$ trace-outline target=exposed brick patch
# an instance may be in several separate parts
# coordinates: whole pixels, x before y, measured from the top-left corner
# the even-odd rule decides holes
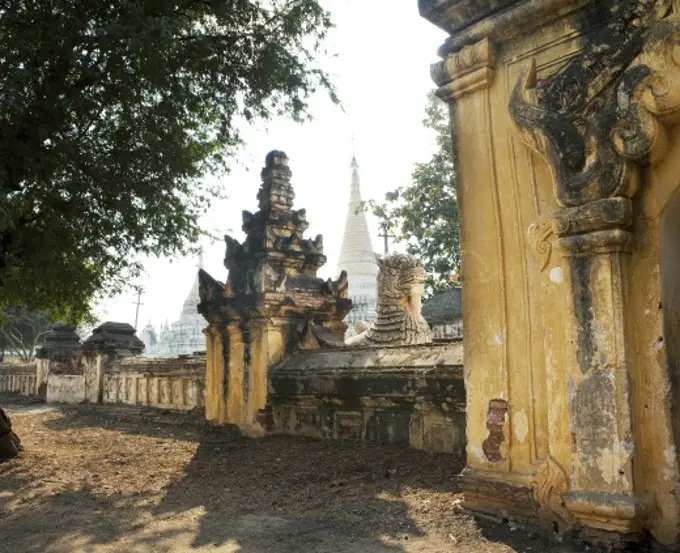
[[[505,422],[505,417],[508,411],[508,405],[507,401],[500,399],[494,399],[490,401],[487,413],[486,424],[489,435],[484,441],[482,445],[483,450],[488,460],[492,462],[496,462],[504,460],[499,449],[505,438],[503,430]]]

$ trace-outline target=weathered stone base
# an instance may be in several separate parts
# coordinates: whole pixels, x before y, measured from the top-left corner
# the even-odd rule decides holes
[[[560,540],[581,542],[611,550],[627,550],[633,543],[637,548],[644,537],[640,531],[640,517],[647,507],[634,498],[612,494],[593,494],[574,492],[565,494],[565,505],[574,517],[574,523],[565,529],[541,517],[540,508],[533,499],[530,476],[507,474],[501,479],[498,474],[466,468],[458,478],[458,486],[464,493],[464,499],[461,506],[464,511],[483,520],[529,527],[537,529],[548,536],[560,535]],[[648,549],[667,551],[652,542],[648,540]],[[628,520],[630,524],[622,524],[622,520]]]
[[[458,478],[459,489],[464,492],[464,499],[462,507],[467,511],[498,522],[506,522],[510,521],[520,524],[529,524],[538,525],[538,513],[532,498],[531,489],[526,479],[500,479],[497,473],[484,473],[466,468]]]
[[[270,402],[272,409],[274,432],[320,438],[351,439],[403,445],[435,452],[450,452],[462,454],[465,444],[465,393],[463,379],[461,343],[401,347],[324,349],[298,353],[274,368],[270,375]]]

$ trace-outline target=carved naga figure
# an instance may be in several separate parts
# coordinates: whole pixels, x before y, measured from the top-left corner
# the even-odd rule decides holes
[[[432,342],[432,336],[429,326],[421,314],[421,300],[423,292],[423,284],[427,276],[421,261],[413,256],[405,254],[394,254],[383,257],[375,255],[379,267],[378,284],[377,317],[375,322],[363,333],[351,338],[347,341],[347,345],[406,345]]]

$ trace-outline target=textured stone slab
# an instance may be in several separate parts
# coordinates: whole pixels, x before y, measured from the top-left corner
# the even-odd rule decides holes
[[[271,370],[269,384],[272,431],[320,438],[353,439],[404,445],[436,452],[462,453],[465,443],[465,390],[463,381],[462,342],[376,348],[353,348],[327,349],[298,352]]]

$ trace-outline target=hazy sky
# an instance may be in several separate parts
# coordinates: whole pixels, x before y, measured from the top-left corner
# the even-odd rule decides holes
[[[334,105],[322,93],[313,99],[311,109],[314,121],[302,125],[281,119],[243,129],[246,143],[229,175],[219,180],[229,199],[215,203],[201,222],[205,229],[219,236],[228,233],[241,241],[241,210],[257,210],[256,194],[260,184],[259,174],[267,152],[274,149],[285,150],[290,160],[296,209],[306,208],[310,226],[307,237],[323,234],[328,263],[318,274],[325,278],[335,276],[349,192],[351,158],[354,150],[358,160],[364,199],[382,200],[386,191],[409,183],[414,162],[428,160],[434,149],[434,135],[422,126],[427,92],[434,87],[429,75],[429,65],[436,60],[436,50],[445,38],[444,33],[418,16],[416,0],[326,0],[337,28],[329,35],[328,48],[335,56],[321,61],[331,74],[346,112]],[[157,328],[163,322],[176,320],[196,274],[196,259],[149,258],[145,260],[146,274],[136,282],[145,288],[139,318],[139,328],[151,321]],[[128,293],[100,303],[96,310],[99,319],[134,323],[136,294]],[[205,239],[204,267],[216,279],[226,281],[223,239],[212,243]],[[375,221],[369,220],[375,250],[382,251],[382,244]]]

